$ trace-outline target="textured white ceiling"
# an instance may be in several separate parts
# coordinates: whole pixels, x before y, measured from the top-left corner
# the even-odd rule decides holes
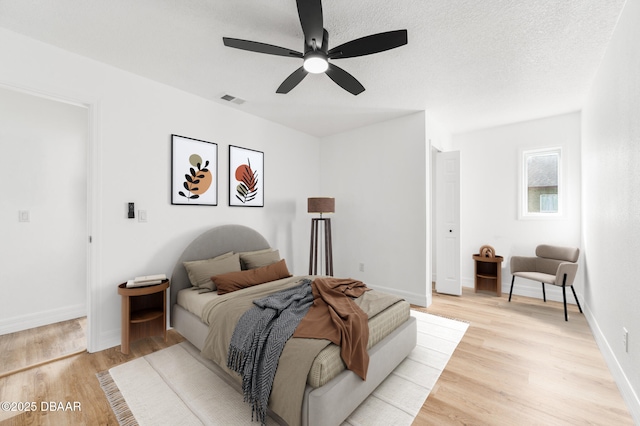
[[[303,41],[295,0],[0,0],[0,26],[5,28],[195,94],[314,135],[323,136],[425,109],[454,133],[579,110],[601,60],[625,0],[403,0],[392,2],[385,0],[323,0],[324,24],[330,35],[330,47],[373,33],[407,28],[409,45],[378,54],[335,62],[356,77],[367,90],[355,97],[334,84],[326,75],[310,75],[286,96],[274,93],[282,81],[302,63],[300,59],[259,54],[224,47],[222,36],[258,41],[302,51]],[[247,101],[239,106],[218,100],[225,92]]]

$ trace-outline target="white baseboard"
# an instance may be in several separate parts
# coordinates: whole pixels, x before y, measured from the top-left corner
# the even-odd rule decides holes
[[[610,345],[599,326],[597,321],[590,310],[588,306],[583,306],[583,311],[586,319],[590,327],[595,340],[616,383],[627,406],[635,424],[640,424],[640,399],[634,390],[628,378],[619,363]]]
[[[100,333],[98,346],[90,352],[97,352],[114,347],[121,345],[121,329],[115,329],[117,330],[112,330]]]
[[[28,329],[42,326],[72,319],[82,317],[87,315],[87,308],[85,304],[80,304],[50,310],[46,311],[27,314],[6,319],[0,320],[0,335],[12,333]]]

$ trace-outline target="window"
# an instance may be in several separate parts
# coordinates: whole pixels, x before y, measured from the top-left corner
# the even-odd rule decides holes
[[[521,196],[521,217],[557,217],[561,215],[562,200],[561,171],[561,148],[522,151]]]

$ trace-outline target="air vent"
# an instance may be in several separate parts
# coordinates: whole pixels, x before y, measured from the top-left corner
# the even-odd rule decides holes
[[[246,101],[228,94],[225,94],[221,96],[220,99],[230,102],[240,105],[244,103]]]

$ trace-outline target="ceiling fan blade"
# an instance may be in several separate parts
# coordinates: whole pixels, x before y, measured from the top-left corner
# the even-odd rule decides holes
[[[317,48],[320,48],[323,42],[323,16],[321,0],[297,0],[298,13],[305,38],[305,45],[313,48],[312,40],[315,39]]]
[[[308,73],[303,67],[300,67],[285,79],[283,83],[279,87],[275,93],[286,94],[294,88],[305,78]]]
[[[320,50],[325,53],[328,52],[329,37],[328,33],[326,29],[324,29],[323,32],[323,38],[322,43],[320,47]]]
[[[329,67],[325,73],[337,84],[347,91],[355,95],[362,93],[365,89],[353,76],[341,68],[337,66],[330,63]]]
[[[291,57],[302,58],[303,54],[299,52],[285,48],[268,44],[252,41],[223,37],[223,42],[225,46],[254,52],[275,55]]]
[[[364,37],[348,42],[329,50],[328,55],[329,59],[337,59],[355,57],[377,53],[399,47],[403,45],[407,44],[407,29],[380,33]]]

